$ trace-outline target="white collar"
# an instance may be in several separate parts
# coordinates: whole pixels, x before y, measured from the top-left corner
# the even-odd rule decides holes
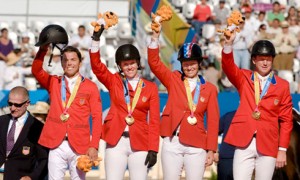
[[[16,123],[18,123],[20,125],[24,125],[26,121],[28,116],[28,112],[27,111],[20,117],[19,117]]]
[[[129,82],[130,81],[139,81],[140,77],[138,74],[136,77],[132,78],[127,78]]]
[[[64,76],[67,80],[69,84],[70,83],[72,82],[72,83],[76,81],[79,75],[79,72],[77,75],[71,78],[68,77],[64,75]]]
[[[271,73],[267,74],[269,75],[263,76],[258,73],[257,72],[258,78],[262,81],[263,81],[267,80],[270,74]]]

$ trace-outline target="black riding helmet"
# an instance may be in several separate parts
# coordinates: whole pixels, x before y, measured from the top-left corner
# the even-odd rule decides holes
[[[197,60],[199,68],[200,69],[201,69],[200,65],[203,59],[202,55],[202,51],[200,47],[200,46],[194,43],[184,43],[179,50],[178,55],[178,59],[182,65],[182,62],[185,61]],[[184,80],[184,76],[185,76],[182,66],[181,66],[181,70],[182,74],[181,79]]]
[[[57,47],[62,53],[63,48],[68,45],[68,37],[67,33],[65,29],[59,25],[53,24],[49,24],[51,25],[46,26],[41,32],[39,36],[38,42],[34,45],[37,46],[42,46],[51,43],[52,45],[52,50],[48,66],[50,66],[53,54],[52,54],[54,47]],[[64,47],[59,46],[57,45],[60,44]]]
[[[51,25],[46,26],[41,32],[39,36],[38,42],[34,45],[37,46],[42,46],[50,43],[57,44],[68,44],[68,37],[67,33],[65,29],[59,25],[53,24],[49,24]]]
[[[257,55],[268,55],[274,57],[275,57],[276,53],[274,46],[270,41],[266,40],[260,40],[256,42],[253,46],[251,53],[251,58]]]
[[[136,61],[138,65],[138,70],[142,69],[141,68],[140,61],[140,56],[139,52],[137,48],[131,44],[123,44],[125,45],[121,45],[116,51],[115,56],[115,60],[117,65],[120,66],[121,61],[132,60],[136,60]],[[121,73],[121,69],[119,67],[119,69]]]
[[[179,50],[178,55],[178,59],[182,64],[182,60],[183,61],[197,60],[199,64],[201,63],[203,59],[202,56],[202,51],[199,45],[198,45],[194,43],[184,43]]]

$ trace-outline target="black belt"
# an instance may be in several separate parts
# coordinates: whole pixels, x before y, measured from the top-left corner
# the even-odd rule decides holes
[[[172,135],[175,136],[179,136],[179,132],[175,131],[174,131]]]
[[[69,141],[68,140],[68,136],[65,136],[63,140]]]
[[[123,136],[127,138],[131,137],[130,136],[128,131],[126,131],[122,133],[122,137]]]

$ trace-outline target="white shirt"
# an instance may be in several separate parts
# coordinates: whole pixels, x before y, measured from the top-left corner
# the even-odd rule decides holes
[[[72,93],[73,90],[75,86],[77,78],[78,78],[79,74],[74,77],[70,78],[69,78],[66,76],[64,76],[68,82],[68,87],[71,93]]]
[[[25,75],[30,75],[31,73],[31,67],[21,67],[13,65],[9,66],[8,65],[4,72],[5,75],[3,76],[4,84],[3,89],[6,90],[10,90],[15,87],[18,86],[23,86],[25,85],[24,82]]]
[[[140,78],[141,77],[135,77],[137,78],[128,79],[129,84],[131,85],[134,91],[135,91]]]
[[[270,74],[270,72],[268,75],[264,76],[262,76],[258,73],[257,73],[260,84],[260,87],[262,91],[264,87]]]
[[[198,77],[193,77],[195,78],[187,78],[187,80],[188,80],[191,92],[196,88],[197,82]]]

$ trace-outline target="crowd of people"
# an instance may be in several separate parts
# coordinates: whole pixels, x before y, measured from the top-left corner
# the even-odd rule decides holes
[[[245,17],[245,22],[240,25],[241,32],[235,32],[227,39],[215,33],[208,41],[212,51],[220,50],[219,54],[205,53],[203,44],[188,42],[179,47],[177,55],[177,70],[173,71],[162,62],[160,57],[161,43],[159,39],[163,30],[160,23],[158,32],[153,30],[147,43],[147,62],[151,71],[168,92],[168,100],[161,115],[159,109],[159,92],[155,83],[148,80],[138,70],[142,70],[141,55],[137,47],[131,44],[119,45],[115,53],[116,72],[111,72],[102,58],[100,41],[105,24],[100,25],[100,30],[94,30],[91,36],[87,34],[84,26],[78,26],[78,34],[69,40],[68,34],[62,26],[52,24],[45,27],[40,34],[35,48],[28,44],[28,35],[23,35],[19,50],[14,48],[5,28],[1,30],[0,47],[1,67],[6,71],[10,69],[9,75],[13,82],[3,79],[3,87],[10,91],[8,101],[10,113],[0,116],[1,129],[0,140],[0,180],[18,179],[25,180],[47,178],[51,180],[63,179],[68,169],[72,179],[85,179],[86,173],[76,167],[78,157],[86,154],[91,161],[99,160],[99,142],[101,138],[106,142],[104,162],[107,180],[122,180],[127,167],[132,180],[147,179],[148,170],[157,163],[158,152],[161,151],[163,178],[167,180],[179,179],[184,168],[187,180],[202,179],[206,168],[215,161],[218,150],[218,132],[222,129],[217,96],[220,88],[214,77],[207,75],[211,73],[220,78],[223,73],[240,96],[240,104],[236,112],[230,115],[230,121],[224,128],[227,135],[223,141],[235,147],[234,155],[230,154],[228,165],[232,165],[232,178],[239,180],[250,180],[254,175],[257,180],[272,179],[275,168],[282,168],[288,163],[286,154],[293,126],[292,115],[292,102],[289,82],[277,75],[282,70],[293,71],[293,63],[298,47],[297,35],[289,32],[290,22],[288,17],[284,17],[278,9],[279,3],[274,1],[272,11],[258,13],[267,17],[255,19],[267,23],[254,26],[251,3],[243,2],[240,7]],[[47,110],[47,117],[40,111],[31,111],[35,118],[27,111],[30,101],[28,91],[24,86],[25,76],[33,76],[41,87],[47,90],[51,99],[50,106],[44,105]],[[202,30],[209,22],[210,17],[214,26],[222,28],[222,19],[214,19],[204,0],[195,9],[195,18],[192,24],[201,36],[205,36]],[[92,72],[97,80],[103,84],[110,95],[111,106],[107,115],[102,123],[102,103],[97,85],[92,79]],[[268,31],[261,34],[252,27],[269,27]],[[219,164],[219,171],[224,169],[224,164]],[[12,64],[11,52],[16,58]],[[159,149],[160,136],[163,148]],[[205,15],[201,10],[205,5]],[[217,177],[227,179],[226,175]],[[224,163],[223,155],[219,159]]]
[[[221,67],[221,50],[224,44],[224,38],[218,33],[211,33],[211,31],[215,31],[226,28],[227,22],[226,20],[230,15],[233,10],[239,10],[245,19],[244,22],[239,25],[241,32],[237,36],[233,45],[235,59],[235,63],[241,68],[250,69],[254,69],[250,62],[250,54],[253,44],[259,40],[265,39],[269,40],[275,45],[276,55],[273,68],[279,76],[284,78],[290,82],[290,89],[291,93],[299,93],[299,56],[300,50],[299,46],[300,38],[300,30],[299,26],[300,18],[300,8],[293,5],[291,1],[290,4],[281,5],[279,1],[275,1],[267,7],[267,2],[262,3],[260,8],[252,2],[247,0],[241,1],[233,6],[229,6],[227,1],[223,0],[220,0],[216,6],[213,6],[205,0],[201,0],[201,2],[197,4],[192,18],[187,18],[187,20],[199,35],[199,44],[203,47],[205,47],[205,55],[208,57],[202,72],[205,77],[208,76],[210,80],[213,73],[214,76],[213,83],[219,87],[220,91],[236,91],[232,84],[228,82],[227,78],[224,74]]]

